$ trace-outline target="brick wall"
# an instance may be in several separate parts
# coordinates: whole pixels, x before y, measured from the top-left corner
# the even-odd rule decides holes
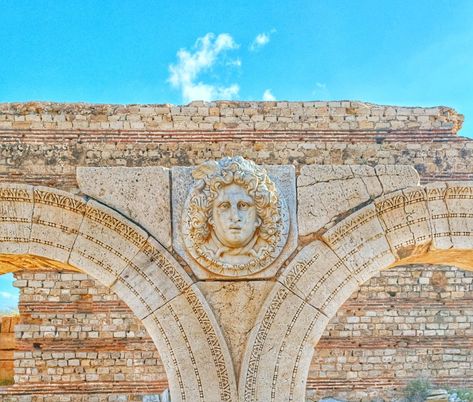
[[[208,159],[239,154],[263,164],[346,164],[408,164],[417,167],[423,182],[438,180],[471,180],[473,176],[473,141],[456,135],[463,118],[452,109],[444,107],[428,108],[408,108],[348,102],[233,102],[193,103],[187,106],[153,105],[99,105],[36,103],[0,104],[0,181],[11,181],[50,186],[71,191],[77,191],[75,172],[76,166],[155,166],[196,165]],[[201,126],[188,123],[207,119],[216,120],[212,124]],[[259,129],[258,121],[267,123],[266,129]],[[373,122],[368,127],[362,122]]]
[[[436,385],[473,389],[473,273],[450,267],[430,267],[412,266],[395,268],[381,273],[366,283],[347,301],[330,322],[316,348],[308,379],[308,395],[314,400],[323,396],[334,396],[352,401],[361,400],[368,401],[381,397],[387,400],[393,400],[410,380],[421,377],[429,378]]]
[[[16,347],[14,328],[19,320],[19,316],[4,316],[0,318],[0,384],[5,384],[13,381],[14,369],[14,351]]]
[[[395,268],[381,273],[363,285],[343,306],[331,321],[316,349],[308,379],[308,400],[317,400],[324,396],[334,396],[352,401],[359,400],[369,401],[375,398],[393,399],[407,382],[420,376],[429,377],[434,383],[465,388],[473,388],[473,273],[449,267],[430,267],[413,266]],[[115,295],[84,274],[48,272],[30,273],[18,273],[16,285],[21,291],[20,307],[21,321],[16,327],[15,387],[2,388],[3,394],[15,399],[22,395],[35,395],[37,402],[47,396],[49,401],[69,400],[73,401],[90,400],[92,392],[98,401],[120,396],[124,401],[141,400],[144,394],[157,394],[167,387],[164,369],[153,343],[140,323]]]
[[[85,274],[50,272],[24,272],[16,274],[15,286],[20,289],[20,302],[19,306],[21,321],[15,328],[16,344],[14,371],[15,386],[2,390],[5,395],[46,395],[50,395],[50,400],[88,400],[101,394],[118,397],[122,400],[141,400],[138,396],[158,394],[167,387],[166,375],[158,353],[151,339],[139,320],[135,318],[129,308],[112,293]]]

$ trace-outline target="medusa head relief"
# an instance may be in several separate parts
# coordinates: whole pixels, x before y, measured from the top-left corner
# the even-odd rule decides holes
[[[202,267],[216,274],[227,276],[239,276],[250,275],[264,269],[278,256],[287,240],[289,215],[283,198],[263,167],[258,166],[254,163],[239,156],[215,161],[206,162],[197,167],[192,173],[195,183],[187,198],[183,213],[183,237],[187,250]]]

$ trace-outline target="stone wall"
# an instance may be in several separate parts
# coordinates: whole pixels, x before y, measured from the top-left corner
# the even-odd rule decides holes
[[[15,326],[16,345],[14,374],[15,386],[2,391],[7,395],[33,395],[37,397],[49,395],[49,400],[66,401],[91,400],[102,393],[105,401],[110,397],[119,397],[123,400],[141,400],[142,395],[155,395],[167,388],[166,375],[157,350],[141,323],[117,296],[85,274],[52,272],[20,272],[14,285],[20,289],[20,310],[21,322]]]
[[[352,101],[277,102],[208,102],[196,101],[183,106],[165,104],[150,105],[65,104],[40,102],[0,104],[0,129],[36,129],[59,130],[69,129],[84,130],[205,130],[269,130],[274,131],[285,130],[328,130],[332,131],[347,130],[447,130],[456,133],[461,127],[464,118],[449,107],[433,107],[429,108],[388,106]]]
[[[344,305],[330,323],[316,348],[309,375],[307,394],[310,401],[325,396],[334,396],[352,401],[359,400],[369,401],[381,397],[391,401],[410,380],[423,376],[431,379],[435,384],[463,388],[473,388],[473,306],[472,302],[473,274],[450,267],[395,267],[383,272],[366,283]],[[20,395],[35,395],[37,402],[47,395],[49,401],[62,400],[79,401],[94,397],[98,400],[141,400],[144,394],[157,394],[167,387],[164,369],[153,343],[140,323],[114,294],[84,274],[48,272],[30,273],[18,273],[16,285],[21,291],[20,311],[21,323],[15,327],[17,342],[15,356],[15,387],[3,388],[4,395],[10,395],[12,402]]]
[[[41,185],[77,192],[76,168],[80,166],[187,166],[228,155],[241,155],[260,164],[294,164],[299,176],[301,165],[413,165],[419,173],[422,182],[473,179],[473,141],[457,136],[463,117],[450,108],[405,108],[345,101],[341,102],[194,102],[185,106],[161,105],[99,105],[42,103],[0,104],[0,180]],[[332,320],[316,350],[308,381],[308,397],[332,395],[353,400],[392,396],[408,381],[421,373],[443,384],[473,387],[473,341],[471,297],[472,275],[452,268],[413,268],[396,268],[375,277],[350,299]],[[15,386],[0,389],[0,395],[13,402],[29,394],[33,401],[76,400],[140,400],[144,394],[156,394],[168,386],[157,350],[140,323],[117,297],[85,275],[68,273],[19,273],[17,284],[21,291],[21,323],[15,328],[18,350],[15,355]]]
[[[308,394],[312,401],[324,396],[334,396],[351,401],[359,400],[370,401],[376,398],[392,400],[401,395],[403,387],[410,381],[417,378],[427,378],[440,387],[473,388],[473,273],[450,267],[431,267],[411,266],[391,269],[375,276],[361,287],[343,306],[329,324],[316,348],[308,380]]]
[[[133,144],[115,141],[99,143],[75,142],[64,141],[59,135],[55,144],[44,143],[40,140],[36,143],[27,143],[20,139],[0,142],[0,180],[50,186],[68,191],[78,191],[75,171],[77,166],[126,166],[130,167],[153,166],[197,165],[210,158],[219,158],[226,155],[240,154],[260,164],[292,164],[297,167],[306,164],[363,164],[373,166],[381,164],[396,165],[412,165],[419,171],[422,182],[453,180],[473,180],[473,141],[454,137],[448,141],[438,142],[409,142],[405,141],[376,143],[377,142],[350,142],[348,138],[344,141],[334,142],[317,141],[261,142],[239,141],[234,143],[214,142],[179,143],[170,141],[163,143],[154,142]]]
[[[0,104],[0,181],[12,181],[49,186],[77,192],[75,173],[76,166],[156,166],[197,165],[210,158],[218,159],[226,155],[241,155],[261,164],[293,164],[297,166],[307,164],[406,164],[416,166],[424,182],[436,180],[469,180],[473,178],[473,141],[457,136],[463,117],[450,108],[412,108],[384,106],[352,102],[220,102],[207,104],[195,102],[187,106],[153,105],[99,105],[36,103]],[[200,127],[182,123],[213,118],[213,124]],[[251,122],[257,119],[269,122],[264,131]],[[374,125],[366,127],[360,122],[372,120]]]

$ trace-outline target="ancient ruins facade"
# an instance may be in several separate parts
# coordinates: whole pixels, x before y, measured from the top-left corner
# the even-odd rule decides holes
[[[0,355],[10,369],[11,384],[0,387],[2,401],[144,400],[169,388],[172,401],[230,402],[305,401],[333,395],[351,400],[388,399],[419,374],[441,385],[472,387],[473,361],[472,253],[473,245],[473,142],[457,135],[464,118],[449,107],[411,108],[342,101],[338,102],[194,102],[186,106],[25,103],[0,105],[0,273],[14,272],[20,293],[19,322],[3,324],[0,333]],[[2,349],[1,339],[8,339],[8,346]]]

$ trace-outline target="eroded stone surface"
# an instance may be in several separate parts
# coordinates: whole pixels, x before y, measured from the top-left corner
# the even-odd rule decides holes
[[[407,165],[377,165],[374,169],[383,189],[383,193],[386,194],[401,189],[413,186],[418,186],[420,179],[419,174],[414,167]]]
[[[324,227],[331,227],[339,216],[381,195],[395,190],[419,185],[419,177],[415,169],[409,166],[378,166],[374,168],[364,165],[306,165],[301,168],[301,173],[297,180],[299,233],[304,236],[315,232]]]
[[[234,281],[230,282],[212,281],[205,282],[198,282],[197,285],[203,294],[213,311],[227,341],[234,365],[235,371],[238,376],[242,357],[247,340],[248,335],[255,324],[256,317],[268,293],[275,282],[263,281]]]
[[[33,208],[33,187],[28,185],[22,185],[2,183],[0,187],[0,215],[2,218],[0,221],[0,245],[2,253],[27,254],[28,250],[31,231],[31,220]]]
[[[145,231],[130,222],[126,222],[124,218],[115,211],[93,200],[89,200],[86,206],[86,211],[79,230],[79,235],[74,243],[68,262],[77,267],[87,267],[87,272],[107,286],[111,285],[139,251],[144,244],[148,236]]]
[[[121,167],[78,167],[77,172],[77,179],[80,190],[84,193],[100,201],[124,214],[142,226],[165,247],[169,248],[171,244],[171,227],[170,186],[169,169],[162,167],[141,167],[137,168]]]
[[[33,192],[34,200],[34,208],[33,213],[29,254],[48,257],[60,262],[67,263],[73,245],[78,235],[80,226],[84,216],[86,208],[86,202],[83,198],[75,196],[69,193],[44,187],[35,187]]]

